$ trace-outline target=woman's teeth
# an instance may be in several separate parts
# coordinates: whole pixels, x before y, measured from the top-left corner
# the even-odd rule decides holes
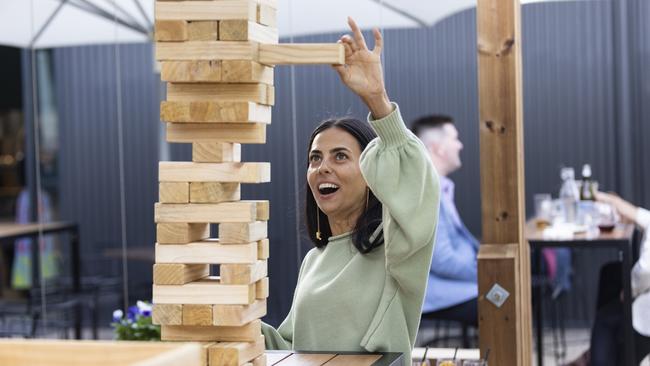
[[[340,187],[336,185],[331,183],[323,183],[318,186],[319,193],[320,193],[324,195],[330,194],[336,192],[339,188]]]

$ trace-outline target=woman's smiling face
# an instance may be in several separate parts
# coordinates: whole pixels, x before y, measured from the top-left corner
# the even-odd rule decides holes
[[[331,225],[333,221],[349,221],[353,226],[364,208],[367,185],[361,173],[359,162],[361,151],[359,143],[352,135],[340,128],[333,127],[322,131],[315,137],[310,148],[309,157],[309,165],[307,173],[308,184],[318,206],[328,217]]]

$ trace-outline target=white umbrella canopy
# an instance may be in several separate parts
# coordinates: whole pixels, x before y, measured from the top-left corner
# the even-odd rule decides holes
[[[154,0],[0,0],[0,45],[20,47],[48,48],[88,44],[146,42],[151,39],[154,8]],[[476,6],[476,0],[278,0],[278,26],[281,37],[347,31],[345,16],[352,16],[362,28],[367,29],[372,27],[393,28],[428,27],[453,14]],[[551,0],[523,0],[522,3],[546,1]]]

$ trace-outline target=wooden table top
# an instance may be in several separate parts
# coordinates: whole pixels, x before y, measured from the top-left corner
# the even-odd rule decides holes
[[[267,361],[267,365],[288,366],[318,366],[322,365],[329,366],[385,366],[402,365],[402,355],[398,353],[363,354],[350,352],[309,352],[287,351],[266,351]]]
[[[623,224],[619,223],[612,231],[608,232],[601,231],[598,235],[590,236],[585,233],[574,234],[573,238],[567,239],[545,238],[543,235],[543,229],[538,228],[534,219],[526,221],[525,233],[526,240],[531,241],[554,241],[552,242],[564,241],[568,242],[573,241],[595,241],[618,240],[631,240],[634,230],[634,226],[630,224]]]

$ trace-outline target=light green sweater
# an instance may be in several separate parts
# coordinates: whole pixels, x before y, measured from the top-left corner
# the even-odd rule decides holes
[[[397,106],[394,112],[381,120],[369,121],[379,137],[373,140],[362,153],[360,164],[363,175],[369,187],[383,205],[383,232],[385,244],[368,254],[360,254],[353,245],[351,233],[331,237],[326,247],[309,251],[302,263],[294,295],[292,307],[287,317],[277,330],[265,324],[263,328],[267,349],[289,349],[315,351],[358,351],[401,352],[405,354],[405,362],[410,363],[410,355],[416,337],[431,258],[438,215],[439,197],[438,177],[421,142],[405,126]]]

